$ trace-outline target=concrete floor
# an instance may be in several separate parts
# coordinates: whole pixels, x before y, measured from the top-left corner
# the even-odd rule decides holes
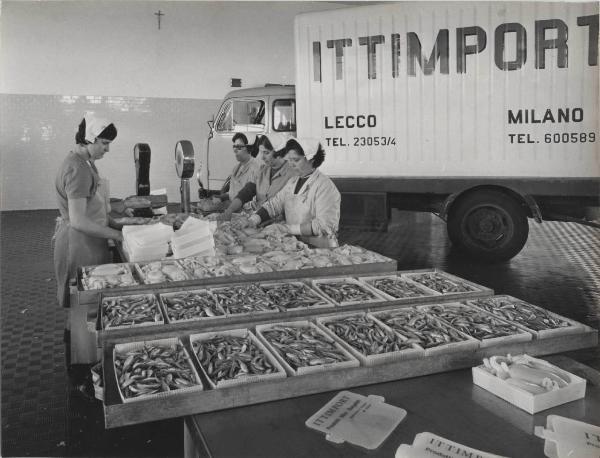
[[[54,225],[55,211],[1,212],[1,349],[2,353],[1,378],[2,456],[47,456],[174,457],[183,455],[183,427],[180,419],[104,431],[102,404],[96,401],[87,401],[71,394],[64,367],[64,350],[62,339],[64,312],[56,303],[50,240]],[[372,233],[343,230],[340,235],[341,241],[362,246],[397,259],[400,270],[436,267],[494,289],[497,294],[510,294],[596,328],[600,328],[600,230],[570,223],[546,222],[540,225],[530,221],[530,237],[523,251],[510,262],[491,266],[469,260],[454,252],[446,235],[444,223],[430,214],[395,213],[387,233]],[[569,353],[571,357],[600,370],[600,347]]]

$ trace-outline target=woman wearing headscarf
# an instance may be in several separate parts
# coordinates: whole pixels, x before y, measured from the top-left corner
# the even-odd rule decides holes
[[[289,139],[286,144],[286,158],[291,167],[297,172],[298,176],[290,178],[285,186],[272,198],[267,201],[255,214],[251,215],[248,221],[249,225],[254,226],[271,219],[275,219],[282,214],[286,223],[280,226],[283,231],[299,237],[305,242],[317,247],[329,247],[337,245],[337,233],[339,225],[341,196],[334,183],[325,175],[319,172],[318,168],[323,162],[325,158],[324,150],[318,140],[312,139]]]
[[[233,213],[240,211],[245,204],[251,202],[254,209],[260,207],[270,198],[276,195],[283,187],[291,177],[296,176],[298,172],[284,158],[286,152],[284,141],[271,140],[266,136],[261,136],[258,142],[258,150],[263,161],[257,173],[254,181],[250,181],[240,190],[226,210],[221,214],[214,214],[217,220],[230,220]],[[276,146],[272,146],[274,142]]]
[[[99,160],[109,151],[111,142],[116,138],[117,130],[113,124],[90,113],[86,113],[78,128],[75,138],[76,145],[61,164],[55,178],[55,193],[60,214],[54,236],[54,261],[58,301],[61,306],[70,308],[69,280],[75,277],[78,266],[105,264],[111,261],[108,245],[108,239],[123,240],[121,231],[109,227],[110,220],[109,215],[110,209],[108,180],[101,178],[95,164]],[[65,334],[65,339],[69,340],[68,330]],[[70,358],[68,354],[67,359],[70,365]]]

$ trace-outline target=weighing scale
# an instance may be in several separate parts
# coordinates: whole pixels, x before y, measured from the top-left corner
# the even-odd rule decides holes
[[[187,140],[181,140],[177,142],[175,149],[175,166],[177,174],[181,179],[180,189],[181,203],[181,211],[184,213],[190,213],[190,178],[192,178],[194,174],[194,150],[191,142]]]

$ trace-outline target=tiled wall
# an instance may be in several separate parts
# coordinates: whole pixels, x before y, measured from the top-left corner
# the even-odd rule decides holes
[[[118,136],[111,146],[111,151],[96,164],[101,174],[110,179],[111,196],[121,198],[135,194],[135,172],[133,152],[135,143],[148,143],[151,149],[150,183],[152,189],[167,187],[169,202],[179,202],[179,182],[174,165],[174,151],[176,142],[182,139],[191,140],[198,160],[205,150],[208,131],[207,123],[218,108],[220,100],[180,99],[102,96],[30,95],[0,94],[0,210],[38,209],[55,208],[54,183],[55,172],[66,155],[73,148],[76,129],[86,110],[98,111],[114,122],[118,130]],[[197,184],[193,180],[191,190],[193,196],[197,195]]]

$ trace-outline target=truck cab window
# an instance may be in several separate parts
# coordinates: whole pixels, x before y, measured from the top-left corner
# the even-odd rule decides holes
[[[296,124],[295,99],[281,99],[279,100],[275,100],[273,104],[273,130],[281,132],[291,132],[296,131]]]
[[[264,131],[265,121],[265,103],[261,100],[230,100],[223,104],[215,125],[218,132],[225,132]]]
[[[232,102],[227,100],[222,106],[217,118],[215,125],[215,130],[219,132],[227,132],[233,130],[232,107]]]

